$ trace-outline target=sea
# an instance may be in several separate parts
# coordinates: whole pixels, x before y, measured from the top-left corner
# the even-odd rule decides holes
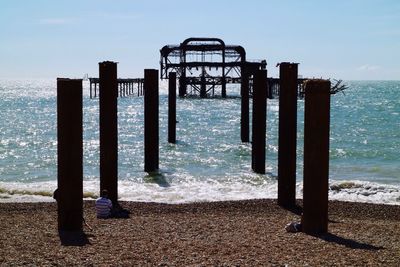
[[[167,140],[168,102],[167,83],[161,80],[159,101],[160,145],[160,173],[152,174],[144,173],[144,98],[136,96],[118,98],[118,187],[120,200],[148,202],[179,203],[270,198],[277,198],[277,169],[279,108],[278,99],[267,100],[266,175],[261,175],[251,171],[251,145],[240,141],[240,105],[239,88],[227,87],[228,99],[214,98],[203,99],[192,97],[177,100],[177,144],[169,144]],[[400,205],[400,81],[345,81],[348,89],[331,97],[331,109],[329,189],[329,199],[334,200],[379,203]],[[1,79],[0,87],[0,202],[24,202],[53,201],[52,194],[57,187],[57,143],[56,80],[11,80]],[[84,175],[83,182],[85,199],[95,199],[99,193],[99,99],[89,99],[89,82],[83,81],[83,139]],[[302,198],[303,178],[303,158],[304,100],[298,100],[297,182],[296,198]]]

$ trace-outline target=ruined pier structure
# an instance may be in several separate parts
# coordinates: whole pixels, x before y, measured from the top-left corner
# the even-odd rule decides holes
[[[160,51],[160,79],[168,79],[169,72],[175,72],[178,80],[178,86],[179,96],[183,97],[187,95],[198,95],[202,98],[215,95],[220,92],[220,96],[224,98],[228,96],[227,85],[232,84],[242,85],[241,91],[248,90],[251,97],[253,90],[253,75],[256,70],[265,70],[267,65],[266,60],[256,60],[248,61],[246,58],[246,51],[241,45],[226,45],[223,40],[216,38],[188,38],[178,45],[166,45]],[[280,79],[274,78],[267,78],[266,89],[268,98],[272,99],[279,96]],[[303,97],[304,88],[302,86],[305,79],[297,79],[298,91],[298,96]]]
[[[124,97],[132,95],[142,96],[144,94],[143,90],[143,86],[144,80],[143,78],[118,78],[117,81],[117,88],[118,96],[120,97]],[[89,79],[90,87],[90,98],[95,98],[98,96],[100,89],[100,79],[98,78],[87,78]]]
[[[304,160],[303,231],[313,234],[327,231],[328,217],[329,132],[330,97],[331,93],[330,80],[308,80],[302,86],[305,99],[304,138]],[[82,230],[82,197],[83,193],[82,154],[82,80],[58,79],[57,85],[58,165],[58,224],[60,230]],[[296,150],[297,128],[297,100],[299,95],[298,64],[285,62],[280,64],[279,92],[279,140],[278,163],[278,204],[289,209],[296,206],[295,192],[296,188]],[[117,75],[117,63],[106,61],[99,63],[99,84],[101,88],[100,101],[100,190],[107,189],[114,204],[118,205],[118,152],[117,101],[119,86]],[[253,86],[251,93],[253,97],[252,136],[252,168],[256,173],[265,174],[266,117],[267,93],[268,84],[267,71],[263,68],[263,64],[256,64],[254,68],[249,68],[247,63],[241,67],[241,129],[242,142],[249,142],[249,101],[250,91],[247,86],[251,77]],[[145,172],[158,172],[159,160],[159,120],[158,116],[159,96],[158,70],[145,69],[143,83],[144,97],[144,136]],[[168,142],[176,143],[176,79],[182,85],[182,74],[168,71],[169,85],[169,95]],[[230,79],[227,75],[233,70],[224,70],[225,75],[221,76],[220,84],[223,92],[223,82]],[[208,92],[218,84],[212,84],[209,89],[206,82],[200,90],[201,95]],[[178,90],[182,94],[184,86]]]

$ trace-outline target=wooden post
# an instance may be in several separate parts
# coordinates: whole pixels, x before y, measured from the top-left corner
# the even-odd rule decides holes
[[[221,94],[222,98],[226,98],[227,97],[226,86],[226,79],[225,74],[223,74],[221,88]]]
[[[265,174],[265,156],[266,134],[266,104],[267,82],[267,70],[256,70],[254,77],[253,104],[253,109],[252,132],[252,168],[255,173]]]
[[[328,196],[329,164],[329,142],[330,120],[330,81],[326,80],[309,80],[305,86],[305,104],[304,127],[304,166],[303,199],[303,205],[302,226],[305,233],[311,234],[326,233],[328,230]]]
[[[58,230],[64,230],[77,231],[82,230],[83,206],[83,147],[82,120],[83,116],[82,107],[82,79],[69,79],[57,78],[57,127],[58,149],[58,171],[57,178],[58,188],[55,194],[58,206]]]
[[[145,69],[144,74],[144,125],[144,155],[145,159],[144,170],[146,172],[153,172],[159,169],[159,98],[158,75],[158,70],[152,69]]]
[[[206,84],[205,71],[203,70],[201,78],[200,94],[200,98],[205,98],[207,97]]]
[[[170,72],[169,75],[169,84],[168,105],[168,142],[171,143],[176,143],[176,73],[174,72]]]
[[[93,81],[89,80],[90,84],[90,99],[92,99],[92,82]]]
[[[285,207],[295,207],[296,189],[296,161],[297,127],[297,87],[298,65],[285,62],[280,64],[280,86],[279,109],[279,134],[278,165],[278,204]]]
[[[179,97],[181,97],[181,98],[186,96],[187,92],[186,76],[185,69],[184,71],[179,78]]]
[[[244,142],[249,142],[249,75],[245,66],[242,66],[241,69],[241,141]]]
[[[96,99],[97,95],[97,84],[95,81],[94,86],[94,96]]]
[[[100,101],[100,184],[100,192],[105,189],[108,191],[109,198],[111,199],[114,204],[117,204],[118,198],[118,136],[117,113],[118,84],[117,77],[117,63],[108,61],[99,63],[99,75]]]

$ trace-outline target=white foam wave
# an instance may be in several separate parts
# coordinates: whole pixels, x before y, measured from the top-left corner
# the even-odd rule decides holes
[[[273,180],[266,180],[260,183],[246,183],[234,181],[224,182],[220,182],[210,179],[206,181],[191,180],[175,183],[166,181],[162,183],[156,182],[145,182],[147,181],[136,182],[125,180],[119,182],[119,200],[124,201],[153,202],[168,203],[180,203],[203,202],[233,200],[256,199],[277,199],[277,182]],[[400,186],[396,185],[388,185],[354,180],[352,181],[332,181],[330,184],[329,199],[333,200],[387,204],[400,205]],[[55,181],[51,182],[27,183],[0,183],[0,202],[40,202],[53,201],[51,195],[57,186]],[[92,180],[90,181],[84,181],[84,192],[94,197],[98,195],[99,187],[99,180]],[[297,198],[302,198],[302,191],[303,185],[300,181],[296,187]]]
[[[388,204],[400,205],[400,185],[391,185],[355,180],[350,181],[343,181],[331,182],[330,187],[329,198],[332,200],[337,200],[357,202]]]

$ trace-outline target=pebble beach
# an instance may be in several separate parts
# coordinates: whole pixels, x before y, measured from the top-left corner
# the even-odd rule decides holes
[[[277,206],[276,200],[256,200],[171,204],[128,202],[121,202],[121,206],[132,211],[129,219],[96,219],[93,201],[84,201],[84,217],[90,228],[84,224],[83,233],[57,232],[57,203],[0,203],[0,266],[19,266],[23,265],[38,266],[208,266],[400,266],[400,206],[332,201],[329,202],[329,230],[327,234],[312,236],[301,233],[288,233],[285,229],[285,224],[301,220],[301,201],[298,201],[298,208],[290,211]]]

